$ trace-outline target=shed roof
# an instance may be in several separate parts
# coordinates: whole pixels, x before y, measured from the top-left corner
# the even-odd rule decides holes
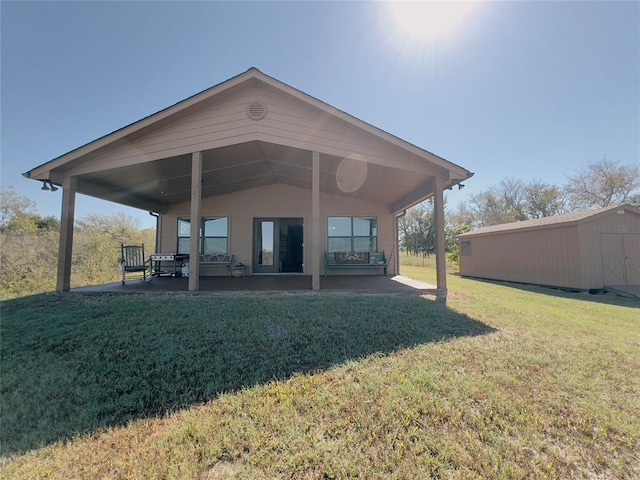
[[[640,209],[634,207],[630,205],[618,205],[592,210],[588,210],[562,215],[553,216],[523,221],[512,222],[504,224],[482,227],[466,233],[459,235],[458,238],[466,238],[483,235],[491,235],[506,232],[522,231],[535,229],[561,227],[573,225],[593,220],[595,218],[618,210],[629,211],[640,215]]]

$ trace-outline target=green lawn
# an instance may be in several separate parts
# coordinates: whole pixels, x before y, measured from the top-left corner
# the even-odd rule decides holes
[[[218,295],[127,295],[49,294],[1,303],[1,478],[507,478],[640,478],[640,302],[609,295],[600,296],[469,280],[450,275],[448,303],[409,295],[292,294]],[[405,264],[403,274],[433,283],[433,270]]]

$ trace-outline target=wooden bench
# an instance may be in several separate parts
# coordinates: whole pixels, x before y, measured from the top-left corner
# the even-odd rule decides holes
[[[384,251],[380,252],[325,252],[325,277],[330,269],[362,269],[381,268],[385,277],[387,274],[387,269],[388,263]]]
[[[189,256],[184,254],[167,253],[169,254],[152,254],[149,260],[154,266],[154,276],[158,276],[169,275],[175,277],[179,277],[188,273],[181,268],[189,262]],[[203,254],[199,255],[199,266],[212,267],[216,267],[220,266],[228,268],[232,263],[232,259],[233,255],[227,254],[209,255],[211,254]]]
[[[233,255],[227,254],[199,254],[199,262],[200,266],[230,266],[232,262]]]

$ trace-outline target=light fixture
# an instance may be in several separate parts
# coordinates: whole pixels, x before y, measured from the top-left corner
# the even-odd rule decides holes
[[[43,183],[43,187],[42,185],[41,190],[46,191],[50,191],[55,192],[59,190],[59,188],[53,185],[51,181],[49,180],[44,180]]]
[[[465,187],[465,185],[461,183],[458,184],[458,189],[461,190]]]

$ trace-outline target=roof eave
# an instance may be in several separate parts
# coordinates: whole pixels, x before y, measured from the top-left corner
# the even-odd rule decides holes
[[[330,105],[314,97],[265,74],[253,66],[247,71],[209,88],[177,103],[88,143],[23,173],[23,177],[38,180],[48,180],[54,170],[82,157],[123,139],[168,118],[250,80],[262,82],[290,95],[360,129],[438,166],[447,172],[448,176],[443,187],[449,188],[472,177],[473,173],[445,159],[418,147]]]

